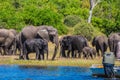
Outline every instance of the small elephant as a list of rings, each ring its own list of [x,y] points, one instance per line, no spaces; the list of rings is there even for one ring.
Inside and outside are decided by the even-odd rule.
[[[88,59],[90,56],[92,60],[94,56],[95,59],[96,55],[96,50],[94,48],[90,47],[84,47],[82,51],[83,51],[83,58],[84,58]]]
[[[46,40],[40,39],[28,39],[24,42],[23,49],[23,56],[27,61],[29,59],[28,54],[31,52],[36,52],[36,59],[39,60],[43,59],[44,61],[44,54],[46,50],[47,54],[47,60],[48,58],[48,42]]]

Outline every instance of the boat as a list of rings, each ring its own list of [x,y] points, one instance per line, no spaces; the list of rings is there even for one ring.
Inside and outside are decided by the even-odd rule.
[[[102,77],[106,77],[104,71],[103,65],[101,64],[94,64],[90,67],[91,73],[92,71],[92,76]],[[114,69],[115,76],[116,78],[120,78],[120,66],[114,66],[113,70]]]

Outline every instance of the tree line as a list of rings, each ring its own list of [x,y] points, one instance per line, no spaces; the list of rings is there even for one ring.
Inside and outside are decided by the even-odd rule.
[[[0,0],[0,27],[9,29],[10,28],[17,29],[15,30],[19,31],[24,27],[27,25],[32,25],[36,26],[45,25],[51,25],[56,28],[57,28],[59,34],[68,34],[69,32],[72,34],[82,34],[89,37],[90,36],[89,33],[92,34],[96,33],[94,32],[101,33],[108,35],[112,32],[119,32],[120,26],[120,1],[118,0],[101,0],[101,1],[98,5],[97,4],[93,10],[92,19],[91,18],[91,23],[87,23],[87,22],[89,15],[90,4],[89,0]],[[80,32],[82,31],[85,30],[88,31],[85,33]],[[82,28],[83,28],[83,30],[79,31]],[[89,26],[89,25],[93,27],[92,28],[90,27]],[[71,32],[72,28],[74,30]],[[89,30],[86,29],[88,28]],[[75,30],[79,30],[77,31]],[[95,33],[92,33],[93,32]]]

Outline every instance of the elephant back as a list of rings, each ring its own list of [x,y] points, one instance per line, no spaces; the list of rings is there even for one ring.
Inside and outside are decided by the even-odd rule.
[[[0,29],[0,37],[8,37],[9,34],[7,29]]]
[[[21,32],[22,36],[27,39],[32,39],[37,35],[36,31],[37,33],[37,28],[33,26],[27,26],[23,28]]]
[[[10,33],[11,32],[16,36],[17,35],[17,31],[14,29],[9,29]]]
[[[5,40],[9,35],[9,33],[7,29],[0,29],[0,43],[4,41],[5,41]]]

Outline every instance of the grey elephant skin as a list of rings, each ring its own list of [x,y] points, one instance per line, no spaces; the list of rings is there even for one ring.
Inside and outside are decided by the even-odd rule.
[[[27,26],[23,28],[20,35],[20,44],[22,49],[21,50],[20,58],[22,58],[23,54],[22,50],[23,48],[23,44],[27,39],[31,39],[38,38],[44,39],[53,43],[55,43],[55,46],[53,55],[52,60],[54,60],[56,56],[59,45],[58,40],[58,34],[57,29],[56,29],[51,26],[36,26],[38,27],[32,26]]]
[[[102,36],[97,36],[93,38],[92,44],[93,48],[95,46],[97,53],[98,56],[100,56],[99,50],[100,52],[101,50],[101,56],[103,56],[104,52],[107,50],[108,46],[108,38],[105,36],[104,36],[100,35]]]
[[[117,48],[118,46],[117,45],[120,40],[120,33],[111,33],[108,37],[108,41],[109,47],[111,52],[114,52],[115,56],[116,57],[117,57],[116,52],[117,52]]]
[[[96,56],[96,50],[94,48],[87,46],[89,47],[84,47],[82,51],[83,53],[83,58],[86,58],[87,59],[91,57],[91,59],[94,59]]]
[[[43,59],[44,61],[44,54],[46,50],[47,54],[47,60],[48,58],[48,44],[46,40],[40,39],[28,39],[24,42],[23,47],[23,49],[24,59],[28,60],[29,59],[28,54],[32,52],[36,52],[36,59],[38,60],[42,60]]]
[[[14,42],[15,44],[15,39],[16,31],[12,29],[8,30],[9,29],[0,29],[0,46],[3,50],[4,51],[4,55],[7,54],[12,54],[12,49],[11,49],[13,45],[15,48],[14,44],[15,46]]]
[[[71,36],[67,36],[63,37],[62,41],[61,42],[61,47],[62,57],[66,57],[65,50],[68,50],[67,57],[69,57],[70,50],[72,52],[71,57],[76,57],[77,55],[77,54],[73,52],[77,51],[78,53],[78,57],[81,57],[81,53],[83,48],[86,46],[88,46],[87,39],[85,37],[78,35],[75,35]]]

